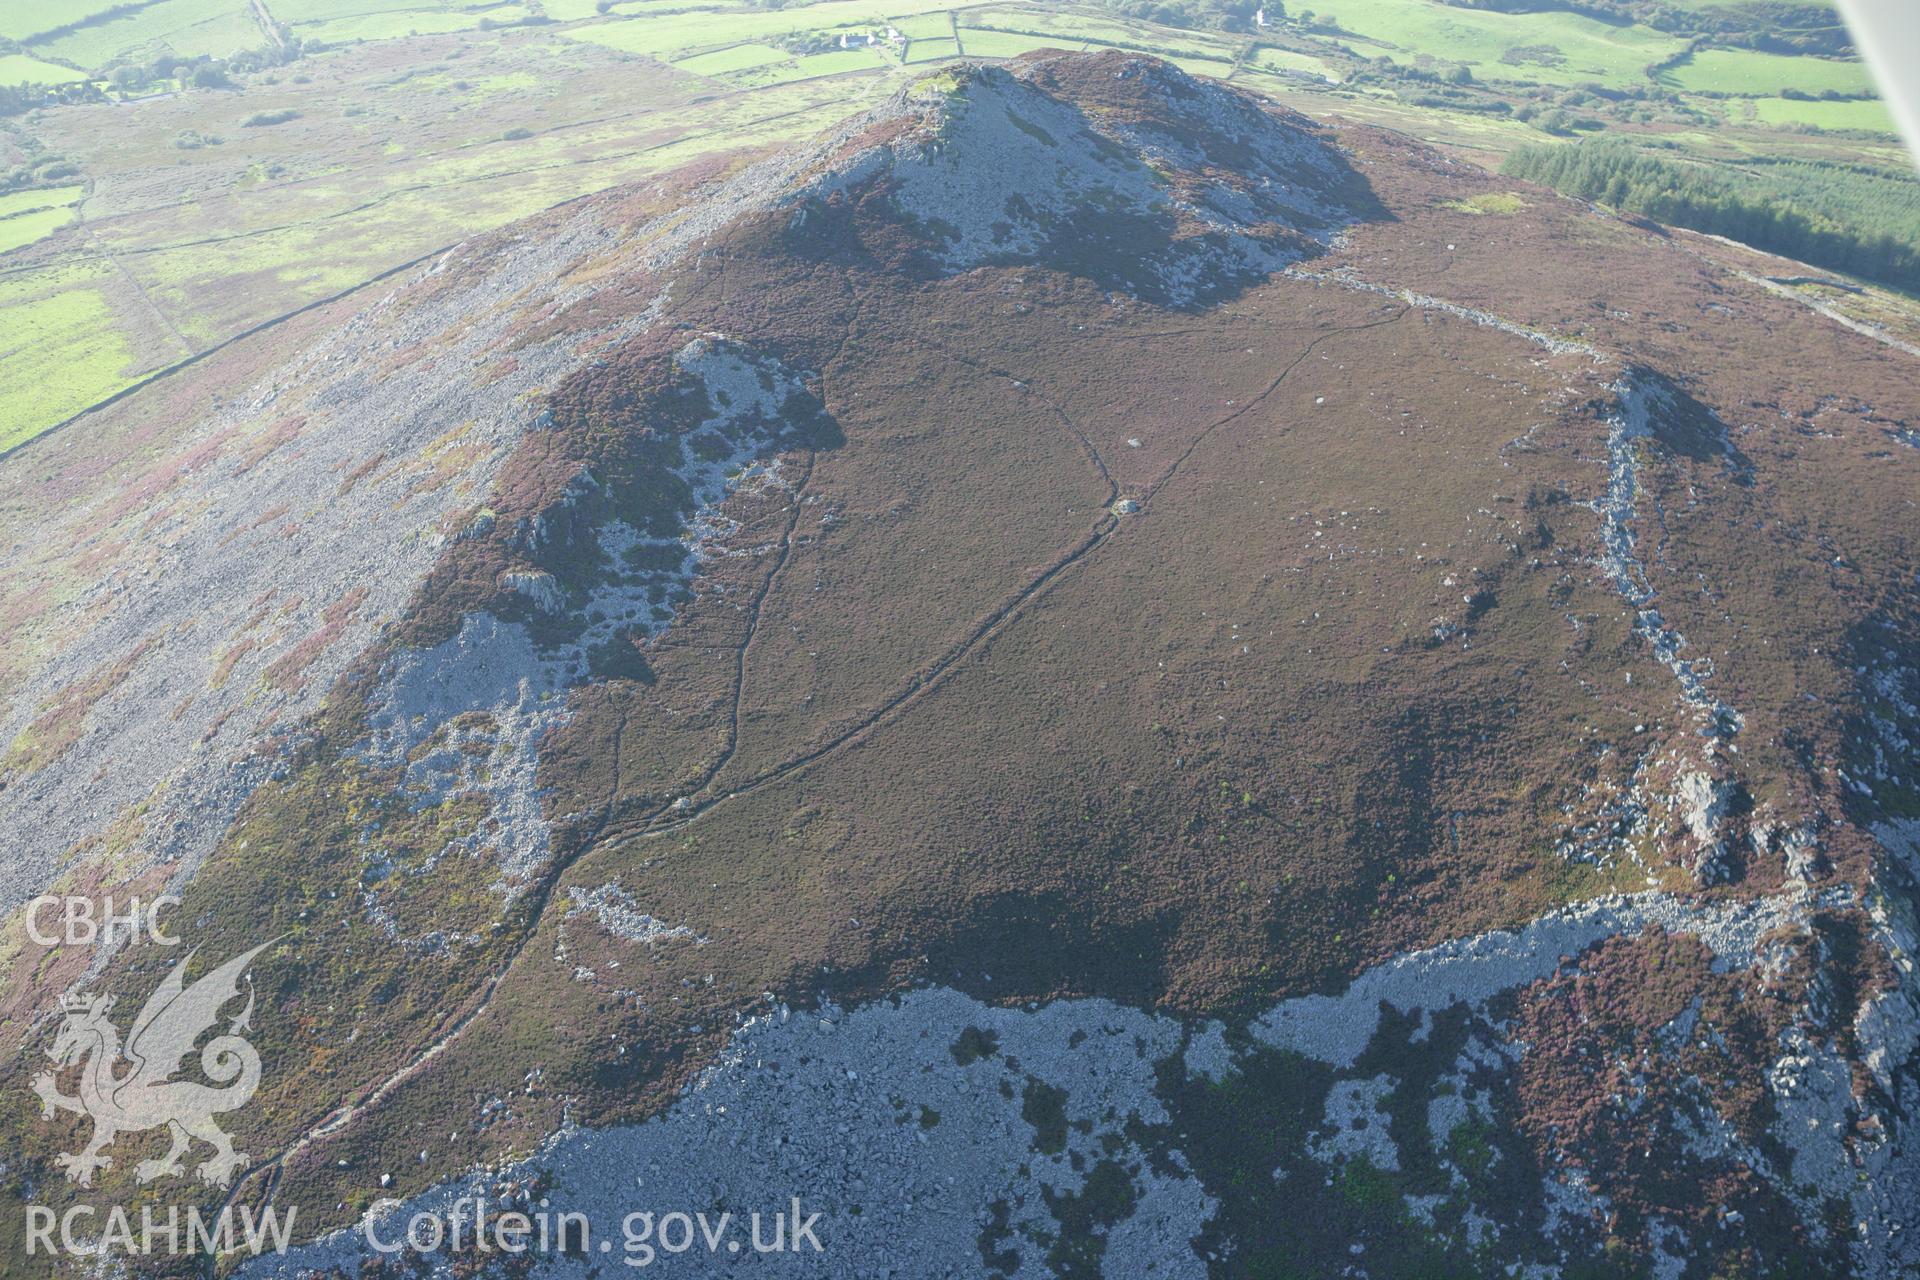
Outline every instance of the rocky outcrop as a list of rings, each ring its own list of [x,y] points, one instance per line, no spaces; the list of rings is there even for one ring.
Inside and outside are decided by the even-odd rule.
[[[969,66],[921,81],[849,130],[849,140],[824,161],[830,171],[806,186],[792,224],[796,232],[874,196],[909,232],[914,255],[930,270],[954,272],[989,263],[1043,262],[1163,305],[1189,307],[1212,301],[1318,251],[1365,207],[1364,184],[1304,117],[1266,105],[1222,85],[1197,81],[1156,59],[1113,53],[1084,58],[1023,60],[1009,68]]]

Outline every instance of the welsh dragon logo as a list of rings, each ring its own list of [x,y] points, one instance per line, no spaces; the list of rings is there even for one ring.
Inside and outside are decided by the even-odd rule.
[[[182,1158],[195,1138],[213,1148],[215,1153],[196,1168],[200,1181],[225,1188],[246,1159],[212,1117],[244,1107],[261,1082],[261,1058],[241,1033],[249,1029],[254,1000],[249,979],[246,1006],[222,1034],[211,1039],[199,1053],[200,1070],[220,1088],[188,1080],[172,1080],[200,1036],[218,1022],[221,1008],[240,995],[240,978],[268,942],[239,956],[187,986],[184,975],[192,953],[175,965],[135,1018],[123,1050],[118,1029],[109,1018],[115,999],[110,996],[63,997],[64,1021],[47,1054],[63,1070],[85,1061],[77,1097],[60,1093],[54,1072],[44,1072],[33,1081],[46,1119],[57,1109],[84,1115],[95,1122],[91,1139],[82,1153],[60,1155],[55,1162],[80,1186],[91,1186],[94,1171],[112,1165],[105,1151],[120,1134],[167,1127],[172,1145],[163,1158],[140,1161],[134,1173],[140,1184],[185,1173]]]

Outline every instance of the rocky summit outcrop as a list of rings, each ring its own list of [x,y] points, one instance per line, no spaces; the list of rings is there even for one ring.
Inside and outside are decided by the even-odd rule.
[[[231,1202],[299,1206],[301,1248],[257,1275],[516,1274],[503,1260],[447,1250],[402,1264],[369,1255],[359,1223],[377,1198],[436,1212],[469,1195],[588,1211],[617,1244],[620,1214],[801,1200],[823,1215],[817,1275],[1901,1276],[1916,1264],[1920,989],[1914,966],[1920,611],[1912,569],[1913,451],[1886,448],[1885,406],[1920,402],[1914,363],[1649,235],[1541,192],[1484,202],[1496,181],[1384,130],[1318,123],[1142,56],[1106,52],[940,70],[807,148],[722,161],[552,210],[186,368],[0,463],[0,805],[9,1188],[64,1206],[78,1126],[29,1108],[63,992],[145,1000],[162,966],[153,946],[49,950],[24,936],[18,906],[37,892],[179,894],[176,925],[210,959],[276,941],[255,963],[260,1095],[233,1123],[248,1160]],[[85,1196],[135,1200],[133,1137]],[[0,1218],[0,1272],[34,1274],[10,1219]]]
[[[949,273],[991,263],[1042,262],[1162,304],[1185,307],[1214,300],[1318,251],[1368,204],[1364,188],[1341,153],[1300,116],[1264,105],[1218,84],[1198,82],[1163,62],[1111,53],[1079,59],[1044,60],[1014,67],[971,67],[918,81],[885,107],[860,121],[822,158],[829,172],[806,184],[794,227],[801,229],[826,206],[878,204],[899,220],[916,266]]]

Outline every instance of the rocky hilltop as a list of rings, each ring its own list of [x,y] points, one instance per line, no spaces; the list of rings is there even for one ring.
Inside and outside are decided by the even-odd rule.
[[[1192,307],[1221,297],[1322,249],[1333,232],[1369,202],[1365,187],[1336,148],[1314,133],[1306,120],[1190,78],[1162,62],[1112,57],[1042,61],[1013,72],[989,66],[921,80],[884,108],[855,123],[818,158],[820,176],[805,184],[795,227],[843,202],[857,208],[870,199],[886,228],[863,227],[869,249],[909,273],[952,273],[989,264],[1040,262],[1161,305]]]
[[[251,1160],[228,1199],[299,1206],[306,1244],[258,1274],[382,1274],[351,1227],[376,1197],[556,1199],[617,1222],[635,1179],[703,1204],[805,1200],[824,1213],[822,1274],[1898,1276],[1920,1263],[1915,873],[1920,873],[1914,483],[1915,361],[1733,276],[1677,241],[1491,178],[1387,131],[1313,122],[1143,56],[1050,55],[930,76],[806,150],[729,161],[563,206],[238,344],[6,459],[0,653],[9,1181],[42,1200],[134,1196],[132,1157],[73,1187],[56,1163],[83,1126],[41,1120],[33,1093],[63,991],[113,992],[136,1008],[172,959],[150,945],[81,954],[32,943],[20,907],[38,892],[180,895],[179,925],[210,958],[278,939],[255,965],[263,1086],[235,1133]]]

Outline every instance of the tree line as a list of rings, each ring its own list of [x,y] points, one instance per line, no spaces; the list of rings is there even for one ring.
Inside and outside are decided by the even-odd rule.
[[[34,82],[0,85],[0,117],[20,114],[37,107],[108,100],[103,88],[110,87],[123,95],[178,87],[209,88],[234,88],[233,76],[290,64],[304,55],[322,51],[322,44],[304,42],[281,26],[279,43],[241,51],[219,59],[203,54],[187,57],[164,53],[145,63],[121,57],[91,71],[89,78],[51,86]],[[0,54],[30,52],[17,41],[0,37]]]
[[[1501,174],[1542,183],[1567,196],[1646,216],[1658,222],[1721,236],[1823,268],[1868,278],[1909,290],[1920,290],[1920,182],[1834,165],[1799,163],[1752,172],[1667,160],[1619,139],[1599,139],[1570,145],[1532,144],[1517,147],[1501,166]]]

